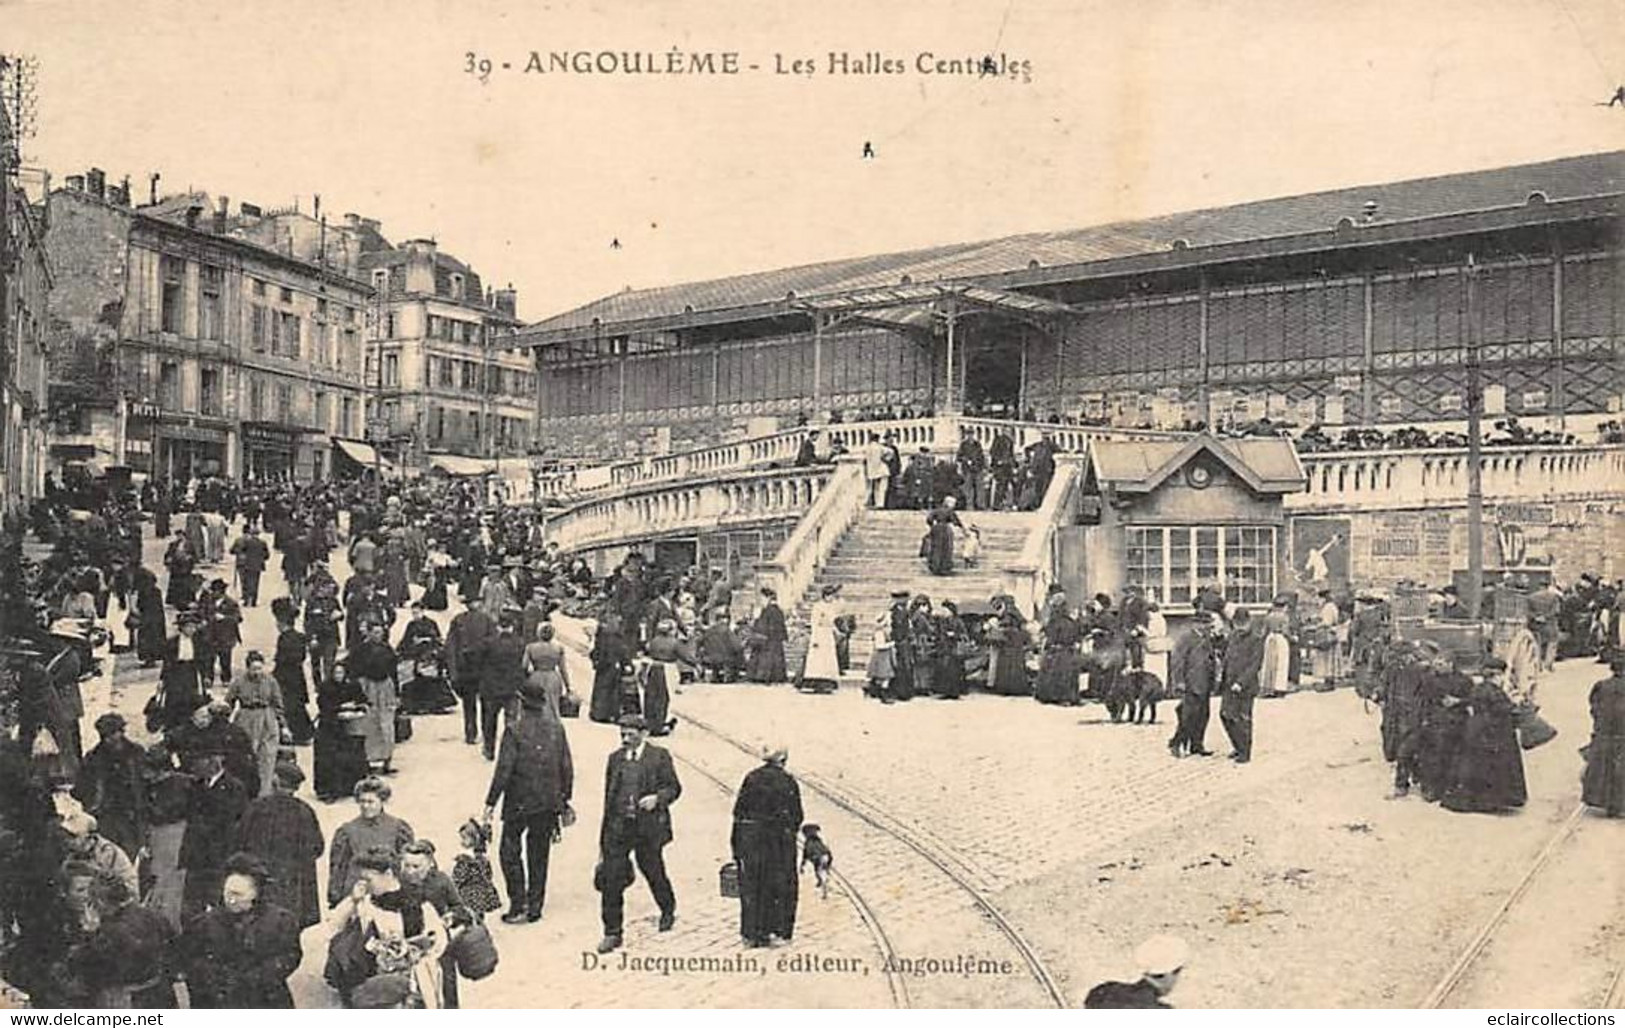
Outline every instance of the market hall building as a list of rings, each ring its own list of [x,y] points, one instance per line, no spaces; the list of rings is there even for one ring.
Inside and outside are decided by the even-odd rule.
[[[766,423],[937,413],[1171,428],[1269,418],[1302,426],[1459,421],[1465,410],[1468,347],[1476,342],[1484,373],[1486,413],[1586,425],[1619,410],[1624,392],[1619,219],[1625,151],[1275,199],[1123,223],[869,256],[616,294],[529,326],[515,340],[538,351],[537,432],[555,451],[585,458],[666,452],[759,433]]]

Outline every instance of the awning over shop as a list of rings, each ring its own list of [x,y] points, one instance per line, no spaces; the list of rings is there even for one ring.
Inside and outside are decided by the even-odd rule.
[[[373,446],[364,442],[336,438],[332,439],[338,451],[356,463],[370,469],[376,467],[385,472],[391,472],[395,469],[389,460],[381,460]]]
[[[490,473],[494,470],[494,461],[452,454],[434,454],[429,457],[430,468],[455,477],[475,477]]]

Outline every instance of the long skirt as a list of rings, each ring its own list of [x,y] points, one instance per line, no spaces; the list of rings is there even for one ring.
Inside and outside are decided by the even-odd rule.
[[[935,575],[950,575],[954,568],[954,533],[951,524],[939,523],[931,526],[927,538],[927,562],[929,571]]]
[[[239,709],[233,722],[247,734],[259,773],[260,795],[269,795],[273,790],[274,781],[273,774],[280,742],[280,727],[274,713],[268,708]]]
[[[1265,637],[1262,665],[1260,671],[1259,689],[1261,696],[1287,692],[1290,687],[1289,675],[1290,667],[1290,649],[1287,638],[1278,632],[1271,632]]]
[[[596,668],[589,703],[588,717],[592,720],[599,723],[614,723],[621,715],[622,691],[620,671],[618,665],[608,664]]]
[[[803,671],[799,685],[804,690],[823,693],[836,691],[841,671],[838,653],[839,643],[833,631],[813,633],[810,640]]]
[[[753,650],[749,664],[749,680],[759,683],[781,683],[788,679],[783,641],[763,642]]]
[[[1034,695],[1039,702],[1049,704],[1076,705],[1079,701],[1079,670],[1078,655],[1068,647],[1045,650],[1035,684]]]
[[[335,717],[321,717],[317,723],[313,749],[313,784],[316,795],[323,800],[347,798],[353,793],[354,785],[368,774],[368,760],[364,738],[350,734],[344,722]]]
[[[741,852],[739,864],[741,935],[748,940],[764,942],[770,934],[788,941],[793,935],[798,903],[797,852],[794,832],[788,829],[759,825],[740,825],[737,829]]]
[[[387,763],[392,760],[396,742],[395,729],[395,717],[400,703],[395,683],[387,679],[362,679],[357,680],[369,704],[367,716],[362,720],[366,729],[364,737],[366,757],[372,763]]]
[[[162,916],[178,931],[181,927],[181,913],[186,871],[179,866],[179,852],[186,825],[183,820],[172,823],[152,826],[149,831],[150,871],[153,883],[151,889],[144,898],[144,905]]]
[[[1582,781],[1582,799],[1587,805],[1602,809],[1610,818],[1625,815],[1625,735],[1609,735],[1594,733],[1590,743],[1585,749],[1585,763]]]
[[[273,676],[278,683],[282,699],[284,714],[292,741],[300,745],[310,742],[314,731],[308,708],[309,694],[302,663],[298,668],[277,669]]]
[[[165,598],[168,605],[179,610],[191,607],[196,599],[198,576],[192,573],[171,573],[168,580],[167,594]]]
[[[953,652],[938,657],[936,661],[935,687],[937,695],[944,698],[957,699],[963,696],[965,690],[963,658]]]
[[[1521,751],[1511,715],[1494,711],[1469,715],[1461,739],[1460,748],[1450,766],[1448,785],[1440,805],[1457,812],[1492,812],[1523,806],[1528,798]]]
[[[167,630],[161,608],[156,616],[144,616],[136,631],[136,649],[138,659],[143,663],[155,663],[162,660],[166,649],[167,639]]]
[[[668,719],[670,690],[679,682],[680,670],[675,663],[654,661],[649,664],[645,673],[643,687],[643,716],[651,735],[663,735],[669,732]]]
[[[990,652],[989,690],[1000,695],[1028,695],[1030,691],[1028,685],[1024,650],[1012,647],[993,647]]]

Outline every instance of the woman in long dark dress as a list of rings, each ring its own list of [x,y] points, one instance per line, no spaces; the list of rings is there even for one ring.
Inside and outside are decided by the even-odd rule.
[[[361,724],[367,698],[359,686],[350,679],[343,660],[335,663],[332,676],[317,686],[318,715],[313,748],[314,787],[317,797],[325,803],[350,797],[356,784],[368,774],[368,764],[364,738],[359,729],[353,727]]]
[[[943,600],[935,620],[935,630],[937,645],[935,683],[936,695],[946,699],[960,699],[965,690],[964,678],[965,674],[963,648],[966,641],[966,632],[957,607],[952,601]]]
[[[1514,719],[1515,707],[1495,677],[1505,672],[1504,662],[1490,657],[1485,661],[1482,677],[1476,677],[1466,699],[1466,720],[1441,805],[1456,812],[1495,812],[1523,806],[1528,798],[1521,751]]]
[[[990,650],[989,690],[1000,695],[1029,695],[1031,691],[1028,683],[1026,665],[1026,649],[1029,639],[1025,625],[1011,604],[1002,599],[995,604],[997,613],[986,635]]]
[[[136,621],[136,650],[138,659],[143,667],[150,667],[163,659],[166,647],[167,633],[164,598],[156,577],[150,570],[143,567],[135,570],[134,605],[134,614]]]
[[[1044,651],[1034,690],[1035,698],[1041,703],[1075,706],[1079,701],[1078,676],[1079,672],[1078,649],[1082,639],[1082,631],[1077,621],[1068,613],[1064,595],[1051,605],[1049,617],[1044,629]]]
[[[208,658],[198,639],[200,626],[196,616],[188,612],[178,616],[178,634],[167,641],[160,678],[161,703],[156,727],[165,733],[188,724],[199,707],[209,702],[202,681],[203,664]]]
[[[909,621],[909,640],[911,648],[912,695],[926,696],[934,693],[937,664],[939,653],[936,621],[929,598],[922,595],[915,598],[911,605]]]
[[[1609,817],[1625,816],[1625,658],[1616,656],[1612,664],[1613,675],[1596,683],[1590,693],[1589,702],[1592,719],[1592,738],[1585,750],[1585,767],[1582,780],[1582,799],[1585,804],[1599,808]]]
[[[928,528],[926,554],[928,569],[934,575],[950,575],[954,568],[954,548],[955,530],[962,527],[955,508],[955,497],[948,496],[943,499],[941,506],[932,511],[927,518]]]
[[[775,591],[764,587],[761,592],[765,602],[752,627],[754,646],[751,652],[748,678],[756,683],[779,683],[788,680],[784,645],[788,638],[784,615],[777,603]]]
[[[782,747],[771,747],[763,754],[764,764],[745,775],[735,801],[731,841],[732,853],[739,866],[741,935],[748,947],[766,946],[772,936],[787,941],[793,937],[798,900],[796,836],[804,819],[798,784],[784,768],[789,753]]]
[[[622,694],[621,675],[622,667],[632,656],[631,649],[621,631],[621,622],[617,616],[608,613],[599,623],[589,658],[594,669],[594,678],[589,705],[589,718],[598,723],[614,723],[622,714]]]
[[[166,601],[178,610],[190,607],[196,600],[198,577],[195,573],[196,553],[191,547],[185,535],[180,535],[170,545],[163,560],[169,574]]]

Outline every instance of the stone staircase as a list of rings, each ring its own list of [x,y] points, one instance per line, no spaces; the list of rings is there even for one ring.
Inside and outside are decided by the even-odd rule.
[[[890,593],[903,589],[928,596],[935,604],[944,599],[963,605],[968,602],[984,604],[1001,591],[1002,570],[1016,560],[1037,520],[1033,513],[985,512],[960,512],[961,521],[980,530],[983,554],[975,568],[959,564],[951,576],[930,575],[918,553],[925,530],[925,511],[886,511],[866,510],[847,533],[817,575],[812,588],[787,612],[791,633],[786,659],[793,675],[800,669],[807,642],[806,629],[811,604],[825,585],[840,584],[839,610],[857,616],[859,629],[851,641],[852,677],[861,677],[871,651],[874,619],[891,607]]]

